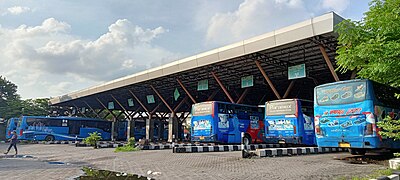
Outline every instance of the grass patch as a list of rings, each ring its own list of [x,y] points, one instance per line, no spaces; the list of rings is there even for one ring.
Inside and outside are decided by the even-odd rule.
[[[107,179],[112,180],[116,179],[133,180],[145,180],[152,179],[146,177],[134,174],[123,173],[121,172],[117,172],[105,170],[100,170],[94,169],[87,167],[83,167],[83,169],[82,169],[85,173],[86,174],[76,178],[74,179],[79,180],[90,180]]]
[[[114,152],[126,152],[137,151],[141,150],[139,148],[130,146],[125,146],[121,147],[117,147]]]
[[[389,168],[387,169],[385,169],[377,170],[371,174],[367,175],[369,176],[363,177],[354,177],[348,178],[344,177],[340,177],[336,180],[344,180],[348,179],[355,180],[364,180],[375,179],[382,176],[388,176],[393,174],[393,170]]]

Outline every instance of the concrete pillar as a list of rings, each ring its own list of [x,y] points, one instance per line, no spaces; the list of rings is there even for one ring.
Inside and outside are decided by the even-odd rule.
[[[127,132],[126,130],[127,134],[127,140],[126,138],[127,142],[130,138],[131,136],[131,126],[132,118],[133,117],[129,116],[127,124]]]
[[[168,121],[168,142],[173,142],[174,138],[173,133],[174,126],[172,125],[174,125],[175,113],[171,113],[170,117]]]
[[[130,134],[130,137],[135,137],[135,141],[138,141],[140,139],[136,139],[135,134],[135,128],[136,124],[135,126],[135,120],[132,119],[130,123],[131,125],[130,132],[129,130]]]
[[[114,136],[115,132],[115,119],[114,117],[111,125],[111,141],[115,141],[115,134]]]
[[[178,119],[179,121],[178,117],[175,117],[173,121],[173,128],[174,132],[173,132],[175,136],[175,139],[173,140],[177,140],[180,139],[179,130],[179,123]]]
[[[162,140],[164,135],[163,133],[164,131],[163,132],[164,127],[162,126],[164,126],[162,121],[160,119],[158,122],[158,136],[159,140]]]
[[[154,122],[151,118],[151,114],[148,118],[147,120],[146,118],[146,139],[150,140],[151,142],[154,138]]]

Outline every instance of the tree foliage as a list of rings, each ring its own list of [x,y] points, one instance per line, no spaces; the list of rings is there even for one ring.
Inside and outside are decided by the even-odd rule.
[[[18,117],[22,115],[48,115],[50,109],[48,104],[49,98],[36,99],[32,99],[22,100],[19,94],[17,94],[17,85],[8,80],[4,77],[0,76],[0,117],[6,119],[13,117]]]
[[[339,46],[337,51],[338,55],[336,58],[340,71],[345,72],[348,70],[356,70],[359,77],[369,79],[396,87],[400,87],[400,78],[399,74],[400,70],[400,0],[372,0],[369,11],[364,14],[364,18],[360,21],[355,21],[345,20],[339,24],[336,31],[339,33],[338,42]]]
[[[353,70],[357,71],[357,75],[362,78],[366,78],[388,85],[395,87],[400,87],[400,0],[372,0],[370,4],[370,8],[361,21],[354,21],[346,20],[338,24],[337,31],[339,35],[338,40],[339,47],[337,51],[338,55],[336,58],[339,69],[343,72],[349,70]],[[400,121],[388,117],[378,122],[378,126],[384,130],[379,133],[384,137],[389,137],[400,141]],[[399,93],[396,98],[400,98]],[[392,97],[395,98],[395,93]]]

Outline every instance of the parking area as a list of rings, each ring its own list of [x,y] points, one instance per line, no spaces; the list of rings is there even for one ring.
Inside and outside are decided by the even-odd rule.
[[[285,157],[246,159],[241,159],[241,152],[221,152],[199,153],[184,153],[180,154],[172,153],[172,150],[159,150],[118,153],[114,153],[114,148],[98,149],[94,149],[90,147],[77,147],[70,145],[53,145],[32,144],[28,145],[19,145],[20,154],[33,156],[35,158],[0,158],[0,177],[6,177],[14,179],[23,179],[39,177],[49,179],[69,179],[78,176],[82,173],[80,169],[85,166],[95,167],[95,168],[143,175],[157,179],[336,179],[345,177],[358,176],[371,173],[375,170],[384,168],[383,166],[372,164],[352,164],[342,161],[333,159],[335,157],[348,156],[348,153],[340,153]],[[1,152],[7,148],[7,144],[0,144]],[[65,164],[50,164],[47,162],[62,162]],[[148,175],[148,171],[160,173],[158,173]]]

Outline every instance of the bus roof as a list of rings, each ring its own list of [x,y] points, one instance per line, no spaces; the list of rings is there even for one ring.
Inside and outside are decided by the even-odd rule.
[[[53,118],[60,119],[75,120],[85,120],[100,121],[106,121],[108,120],[101,119],[91,118],[77,117],[61,116],[22,116],[24,119],[24,117],[29,118]]]
[[[253,105],[241,104],[234,103],[221,101],[203,101],[205,102],[201,102],[193,104],[193,105],[197,104],[208,103],[212,103],[217,102],[215,103],[230,104],[238,105],[252,107],[257,107],[257,105]]]
[[[318,88],[328,86],[341,84],[353,82],[357,82],[370,81],[367,79],[353,79],[351,80],[347,80],[335,82],[324,84],[316,86],[315,88]]]
[[[268,103],[274,102],[272,103],[279,102],[283,102],[295,100],[299,101],[314,102],[312,100],[300,99],[296,98],[293,98],[289,99],[285,99],[273,100],[265,102]]]

